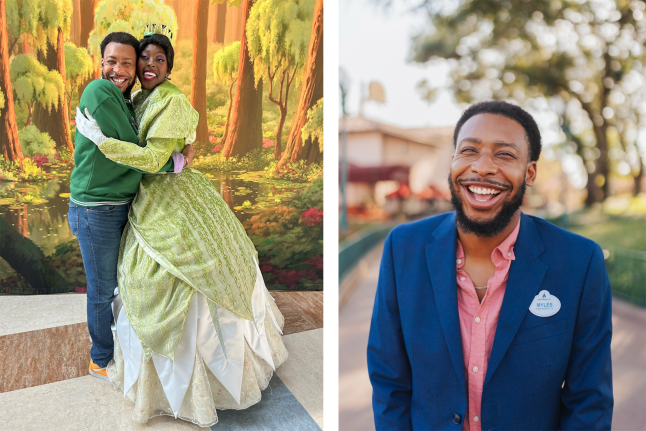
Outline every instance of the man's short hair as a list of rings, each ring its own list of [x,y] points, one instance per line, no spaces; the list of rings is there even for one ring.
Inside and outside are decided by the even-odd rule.
[[[168,72],[170,73],[172,70],[174,62],[174,50],[169,38],[161,34],[156,33],[145,37],[139,42],[139,53],[143,52],[148,45],[153,44],[160,46],[164,51],[166,56]]]
[[[139,41],[132,35],[128,33],[124,32],[114,32],[107,35],[103,40],[100,45],[101,55],[102,59],[104,56],[104,52],[107,45],[112,42],[128,45],[133,47],[138,58],[139,52]]]
[[[506,117],[515,121],[521,125],[525,130],[528,143],[529,157],[530,161],[537,161],[540,155],[541,149],[541,136],[537,124],[531,115],[518,106],[504,101],[485,101],[470,106],[461,116],[456,125],[453,137],[454,145],[457,148],[457,139],[460,131],[465,122],[475,115],[487,113]]]

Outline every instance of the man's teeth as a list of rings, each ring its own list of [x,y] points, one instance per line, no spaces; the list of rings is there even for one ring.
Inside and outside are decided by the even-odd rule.
[[[118,83],[122,83],[126,81],[126,79],[124,79],[112,78],[113,82]]]
[[[467,187],[472,193],[479,194],[490,194],[495,195],[500,193],[501,191],[499,190],[487,188],[471,186]]]

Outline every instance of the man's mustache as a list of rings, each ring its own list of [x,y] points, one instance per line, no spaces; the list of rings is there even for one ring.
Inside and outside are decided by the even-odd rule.
[[[461,178],[457,180],[456,179],[456,184],[460,184],[466,182],[478,182],[487,183],[506,189],[512,188],[511,185],[502,183],[494,180],[489,179],[477,178]]]

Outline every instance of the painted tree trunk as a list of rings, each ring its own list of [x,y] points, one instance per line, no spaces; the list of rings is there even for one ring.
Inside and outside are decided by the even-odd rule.
[[[307,121],[307,112],[323,95],[323,0],[316,0],[312,25],[312,29],[301,89],[299,97],[299,103],[292,121],[290,131],[284,152],[276,167],[276,172],[289,162],[304,159],[310,161],[317,161],[320,157],[315,153],[318,149],[318,140],[306,144],[307,148],[304,148],[301,133],[304,126]],[[311,157],[307,157],[311,153],[315,154]]]
[[[80,27],[79,46],[84,47],[89,49],[88,44],[90,32],[94,29],[94,23],[95,11],[98,1],[99,0],[82,0],[80,3]],[[79,100],[86,86],[94,79],[96,79],[96,75],[90,77],[83,83],[79,86]],[[96,64],[96,60],[93,56],[93,59]],[[100,76],[100,70],[99,72],[99,78]]]
[[[226,24],[227,2],[216,4],[214,22],[215,23],[213,37],[213,43],[223,44],[224,42]]]
[[[72,290],[70,283],[53,268],[45,262],[42,250],[34,243],[29,239],[21,235],[0,217],[0,243],[4,244],[0,249],[0,256],[30,284],[35,289],[37,294],[61,293],[68,292]],[[0,0],[1,4],[5,0]]]
[[[88,48],[88,44],[90,32],[94,29],[95,10],[99,0],[81,0],[80,3],[80,35],[79,46]]]
[[[4,96],[0,95],[0,97],[4,97],[4,106],[0,111],[0,147],[2,151],[2,155],[6,160],[18,163],[23,169],[23,155],[19,140],[17,127],[12,85],[10,79],[7,23],[6,8],[5,0],[0,0],[0,91]]]
[[[238,69],[238,81],[233,101],[233,109],[228,136],[222,151],[225,157],[241,156],[254,149],[262,148],[262,80],[259,81],[257,86],[254,85],[254,78],[253,65],[250,59],[245,31],[242,35],[240,57]],[[252,3],[250,0],[245,0],[243,4],[243,12],[244,16],[243,29],[246,23]]]
[[[227,5],[227,11],[225,25],[224,44],[227,45],[236,41],[241,41],[244,36],[243,33],[245,32],[246,20],[248,16],[244,9],[244,1],[242,1],[239,6],[235,6]]]
[[[33,104],[27,104],[28,114],[27,120],[26,121],[24,125],[24,127],[28,127],[27,126],[32,124],[33,108]]]
[[[187,1],[185,0],[175,0],[173,4],[175,13],[176,13],[178,25],[178,31],[177,40],[183,40],[187,39],[192,40],[195,29],[194,22],[195,5],[198,0]]]
[[[34,108],[34,122],[41,132],[47,132],[55,143],[57,148],[60,149],[66,148],[72,155],[74,152],[74,147],[70,135],[70,125],[68,115],[67,102],[67,98],[63,96],[59,101],[58,105],[52,108],[49,112],[39,104]],[[39,61],[52,70],[58,71],[64,82],[66,78],[63,31],[59,26],[58,31],[57,45],[55,49],[53,45],[48,44],[46,55],[39,53]]]
[[[286,106],[279,106],[280,116],[275,135],[274,156],[275,160],[279,160],[281,156],[282,144],[282,133],[285,121],[286,121],[287,111]]]
[[[270,84],[268,97],[270,101],[278,105],[280,114],[278,123],[275,134],[274,157],[276,161],[280,160],[282,149],[282,134],[287,114],[289,95],[289,90],[297,71],[298,67],[296,64],[294,72],[290,76],[289,69],[283,71],[280,83],[278,99],[273,96],[273,90],[275,74],[273,75],[269,71],[269,82]],[[283,93],[283,87],[285,90]]]
[[[227,115],[227,119],[225,125],[225,129],[221,142],[222,143],[224,144],[228,136],[230,121],[232,109],[233,100],[232,97],[232,93],[233,87],[237,81],[237,76],[231,83],[229,90],[229,106]]]
[[[71,42],[80,47],[81,33],[81,0],[72,0],[73,10],[71,19],[70,38]]]
[[[191,103],[194,108],[199,114],[199,119],[196,134],[196,142],[201,143],[208,143],[209,136],[207,120],[206,101],[207,49],[208,39],[207,31],[208,23],[208,18],[209,0],[198,0],[194,17],[195,21],[193,37],[193,64],[191,86]]]

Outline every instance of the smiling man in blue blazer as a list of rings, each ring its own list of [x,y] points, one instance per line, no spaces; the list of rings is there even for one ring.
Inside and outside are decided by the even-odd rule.
[[[455,212],[428,218],[394,228],[385,243],[368,344],[368,367],[373,390],[373,410],[377,430],[610,430],[613,404],[610,345],[611,339],[611,294],[602,251],[596,243],[520,212],[526,186],[532,186],[536,177],[536,165],[541,149],[540,134],[533,118],[521,108],[505,102],[490,101],[471,106],[458,121],[454,135],[455,152],[452,159],[449,181]]]

